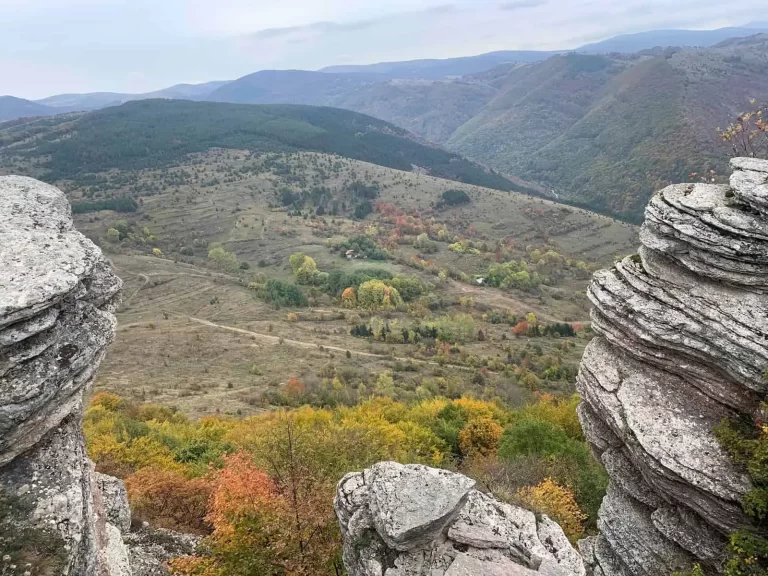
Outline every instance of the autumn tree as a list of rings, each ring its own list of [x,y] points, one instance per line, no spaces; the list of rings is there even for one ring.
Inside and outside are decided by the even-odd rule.
[[[567,537],[574,543],[584,535],[584,522],[588,517],[580,509],[571,490],[562,486],[548,478],[536,486],[523,488],[517,492],[517,496],[524,504],[538,512],[546,513],[559,523]]]
[[[188,478],[183,474],[174,470],[163,470],[155,468],[142,468],[127,478],[126,485],[130,498],[132,515],[140,520],[149,522],[156,526],[169,529],[197,534],[206,534],[211,530],[206,520],[207,507],[212,488],[211,482],[206,478]]]
[[[768,105],[758,105],[756,100],[752,99],[750,103],[752,110],[741,114],[735,121],[731,123],[723,130],[718,128],[718,132],[723,141],[730,145],[734,156],[739,157],[768,158],[768,122],[766,118],[768,114]]]
[[[357,305],[357,295],[355,289],[352,287],[348,287],[342,292],[341,299],[341,303],[344,308],[355,308]]]
[[[375,310],[396,308],[404,303],[397,289],[386,284],[380,280],[370,280],[360,285],[357,293],[358,305],[361,307]]]
[[[491,418],[481,418],[470,421],[459,433],[458,439],[461,452],[463,456],[468,457],[477,455],[484,456],[494,455],[498,449],[500,440],[505,429]]]
[[[314,259],[301,252],[293,253],[289,258],[289,262],[298,283],[303,284],[312,284],[319,273],[317,265]]]

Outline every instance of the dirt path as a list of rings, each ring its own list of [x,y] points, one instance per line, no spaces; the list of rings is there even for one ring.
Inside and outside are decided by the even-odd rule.
[[[216,328],[258,338],[265,341],[273,343],[280,343],[281,337],[252,331],[240,328],[219,324],[202,319],[190,316],[181,316],[181,317],[205,326]],[[352,354],[364,357],[368,357],[383,360],[391,360],[403,362],[413,362],[425,365],[441,366],[438,362],[412,358],[390,356],[326,345],[322,345],[324,349],[345,353],[348,351]],[[290,339],[282,338],[282,343],[309,349],[317,349],[317,345],[313,343]],[[463,370],[472,371],[469,367],[447,363],[446,365],[455,368]]]

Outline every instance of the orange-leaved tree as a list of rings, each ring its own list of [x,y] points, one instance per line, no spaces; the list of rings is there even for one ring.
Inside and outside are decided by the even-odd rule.
[[[214,488],[208,503],[208,512],[206,518],[213,528],[213,533],[206,539],[199,555],[174,559],[170,563],[171,572],[176,576],[248,576],[261,573],[265,576],[277,576],[285,573],[280,564],[281,546],[279,535],[278,511],[281,506],[281,497],[273,481],[262,471],[254,465],[250,456],[243,451],[224,457],[225,467],[213,474]]]
[[[131,510],[134,517],[160,527],[198,534],[206,534],[210,532],[210,526],[206,520],[207,508],[212,489],[212,483],[209,477],[199,478],[188,478],[183,474],[175,470],[166,470],[155,468],[142,468],[127,478],[126,485],[130,498]]]

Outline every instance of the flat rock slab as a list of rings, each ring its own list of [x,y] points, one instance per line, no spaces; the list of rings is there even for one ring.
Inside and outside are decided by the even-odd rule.
[[[393,462],[381,462],[370,468],[365,482],[369,485],[369,506],[376,530],[388,546],[401,551],[409,550],[432,540],[455,518],[476,483],[463,475],[419,465],[403,465]]]
[[[459,554],[446,572],[444,576],[541,576],[541,573],[531,570],[520,565],[510,562],[500,563],[481,560],[465,554]]]

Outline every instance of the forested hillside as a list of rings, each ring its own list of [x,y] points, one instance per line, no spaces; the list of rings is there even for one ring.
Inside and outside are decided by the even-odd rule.
[[[517,184],[472,162],[437,147],[416,141],[407,131],[371,117],[339,109],[285,105],[253,106],[185,101],[147,100],[134,102],[81,115],[57,116],[27,123],[16,122],[0,128],[0,160],[10,169],[15,159],[24,163],[32,160],[40,169],[40,176],[52,181],[77,178],[110,169],[137,170],[178,164],[187,154],[204,152],[212,148],[226,148],[265,152],[282,152],[308,150],[335,154],[403,170],[412,170],[415,165],[434,175],[477,185],[506,190],[521,189]]]
[[[327,105],[359,111],[389,121],[511,176],[517,176],[552,190],[561,199],[638,222],[648,197],[663,185],[688,179],[690,174],[714,169],[719,175],[727,171],[726,151],[715,132],[748,106],[749,99],[767,93],[766,58],[768,54],[768,36],[759,35],[726,41],[709,49],[651,49],[632,54],[591,55],[576,53],[554,56],[542,62],[505,64],[494,69],[457,79],[387,79],[368,73],[331,74],[293,71],[258,73],[230,83],[214,94],[216,99],[244,102],[295,102]]]
[[[590,208],[639,220],[650,194],[669,183],[688,180],[691,173],[702,174],[711,168],[722,176],[727,170],[727,150],[717,136],[717,127],[724,126],[739,113],[749,107],[749,99],[767,93],[768,40],[766,36],[727,42],[713,49],[677,51],[622,57],[572,55],[555,57],[538,65],[512,70],[506,78],[494,80],[499,92],[478,115],[456,130],[445,144],[451,149],[553,189],[559,197],[582,203]]]

